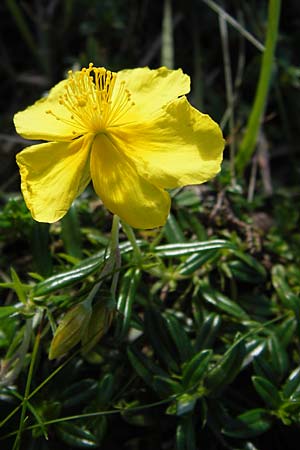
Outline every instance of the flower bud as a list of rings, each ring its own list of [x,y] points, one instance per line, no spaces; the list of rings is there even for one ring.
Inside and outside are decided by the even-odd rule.
[[[60,357],[71,349],[77,344],[79,343],[86,329],[90,319],[92,311],[92,309],[90,305],[86,303],[79,303],[69,310],[62,319],[55,333],[50,346],[49,357],[50,360]]]
[[[114,316],[114,310],[107,306],[107,302],[98,302],[93,308],[93,312],[87,327],[86,327],[82,337],[82,348],[85,353],[91,350],[108,330],[111,324],[112,320]]]

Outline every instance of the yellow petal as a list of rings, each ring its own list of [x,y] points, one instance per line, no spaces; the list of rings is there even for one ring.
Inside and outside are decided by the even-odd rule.
[[[34,219],[38,221],[51,223],[57,221],[65,215],[74,200],[84,189],[90,180],[89,165],[89,153],[92,140],[92,135],[88,135],[78,139],[71,143],[47,143],[28,147],[17,155],[17,162],[20,168],[21,180],[21,187],[25,201]]]
[[[107,208],[130,225],[137,228],[153,228],[161,226],[165,223],[170,207],[170,198],[166,191],[158,188],[141,177],[137,172],[134,166],[122,152],[111,140],[107,135],[99,134],[94,141],[91,154],[91,160],[90,167],[92,180],[95,190]]]
[[[71,112],[66,109],[67,108],[59,103],[59,97],[65,93],[65,87],[68,80],[63,80],[51,89],[49,93],[46,97],[42,98],[24,110],[17,113],[14,117],[14,123],[17,132],[25,138],[36,140],[36,139],[50,141],[69,141],[74,138],[74,130],[78,136],[78,134],[84,134],[85,130],[83,129],[81,133],[78,133],[76,126],[72,121],[71,116]]]
[[[174,70],[170,70],[165,67],[153,70],[146,68],[140,68],[124,70],[118,72],[116,82],[113,93],[113,101],[118,95],[121,82],[125,82],[125,86],[129,91],[134,105],[126,115],[126,120],[135,120],[136,114],[142,114],[143,118],[152,114],[170,101],[175,99],[180,96],[186,94],[190,91],[190,77],[183,73],[181,69]]]
[[[134,163],[140,175],[144,177],[154,184],[163,188],[171,188],[193,184],[200,184],[212,178],[219,172],[223,154],[224,142],[220,128],[209,116],[201,113],[190,105],[185,97],[183,97],[167,104],[156,118],[143,124],[137,124],[115,129],[110,132],[123,151]]]

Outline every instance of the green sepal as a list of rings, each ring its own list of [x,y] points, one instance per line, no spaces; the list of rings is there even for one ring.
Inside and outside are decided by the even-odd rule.
[[[92,309],[92,313],[89,321],[82,334],[81,342],[82,346],[82,352],[86,353],[93,349],[103,336],[108,330],[111,324],[115,314],[115,311],[108,305],[106,300],[102,300],[93,305]]]
[[[79,343],[85,331],[90,319],[92,312],[91,304],[83,302],[76,305],[67,312],[62,319],[55,333],[50,346],[49,355],[49,359],[55,359],[65,354],[66,353]]]

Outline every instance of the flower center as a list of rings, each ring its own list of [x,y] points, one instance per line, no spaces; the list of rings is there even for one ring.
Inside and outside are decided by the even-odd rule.
[[[91,62],[88,68],[84,68],[80,71],[74,72],[70,70],[68,74],[69,77],[66,84],[64,93],[59,98],[59,103],[67,110],[68,114],[64,117],[60,117],[51,110],[45,112],[52,115],[57,119],[70,125],[75,129],[71,132],[77,136],[89,131],[95,133],[99,132],[111,126],[116,126],[134,103],[131,100],[131,94],[125,87],[125,81],[119,83],[118,91],[113,96],[113,92],[116,81],[117,74],[102,67],[96,69]]]

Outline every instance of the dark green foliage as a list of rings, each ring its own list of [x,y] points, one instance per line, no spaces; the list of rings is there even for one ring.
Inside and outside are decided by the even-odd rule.
[[[111,273],[101,275],[106,247],[88,243],[88,233],[82,232],[83,249],[86,244],[94,254],[81,260],[59,260],[53,255],[54,275],[41,281],[36,276],[25,282],[12,270],[11,280],[1,284],[3,294],[9,289],[14,291],[20,303],[1,307],[1,316],[8,320],[2,328],[2,353],[8,365],[25,338],[24,322],[43,310],[45,315],[43,336],[40,346],[28,406],[29,419],[22,437],[24,443],[38,442],[46,448],[45,433],[49,435],[49,444],[70,448],[109,448],[113,445],[136,445],[139,449],[144,443],[181,449],[199,449],[203,443],[208,448],[265,448],[265,437],[274,428],[280,439],[284,439],[285,427],[296,427],[300,415],[298,333],[299,281],[294,263],[285,264],[277,255],[271,272],[264,267],[262,254],[251,255],[236,232],[221,240],[218,232],[206,241],[200,241],[190,224],[181,227],[178,212],[184,213],[187,207],[178,205],[174,217],[186,242],[177,243],[169,233],[167,242],[164,236],[148,237],[147,233],[137,241],[144,254],[141,267],[132,266],[132,247],[126,240],[120,244],[122,264],[116,302],[115,318],[109,331],[90,353],[74,353],[70,360],[49,362],[47,354],[52,334],[47,325],[47,318],[56,321],[60,314],[85,298],[100,275],[102,286],[97,294],[97,301],[107,298]],[[20,373],[14,363],[3,379],[18,381],[12,388],[2,387],[1,396],[3,406],[2,421],[15,408],[27,377],[27,365],[24,359]],[[18,411],[3,425],[3,437],[18,428],[18,415]],[[59,230],[49,229],[52,242],[60,240]],[[242,262],[238,274],[230,269],[235,261]],[[263,248],[269,248],[269,234],[262,241]],[[250,269],[256,281],[248,280]],[[27,341],[28,356],[32,349]],[[117,426],[118,434],[111,433]]]

